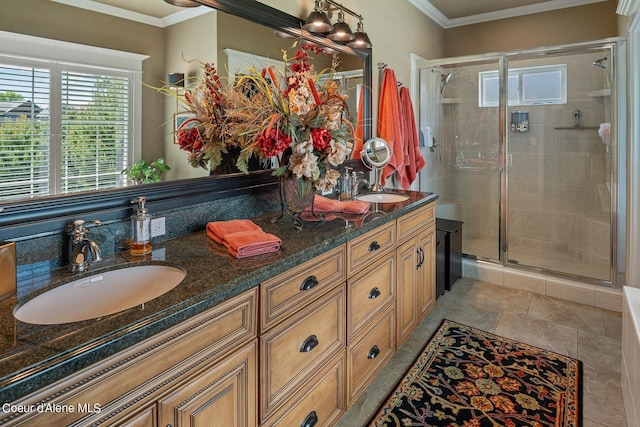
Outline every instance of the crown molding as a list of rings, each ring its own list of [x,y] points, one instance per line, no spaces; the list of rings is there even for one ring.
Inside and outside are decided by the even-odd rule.
[[[526,15],[579,6],[605,1],[607,0],[552,0],[532,5],[512,8],[489,13],[485,13],[450,19],[444,15],[427,0],[409,0],[409,2],[415,6],[421,11],[444,29],[480,23]],[[624,2],[639,3],[640,0],[620,0]]]
[[[618,5],[616,12],[617,14],[625,16],[629,16],[631,15],[640,9],[640,0],[619,0]]]
[[[144,14],[90,0],[51,0],[57,3],[80,8],[137,22],[157,27],[164,28],[190,19],[204,14],[214,12],[212,8],[206,6],[202,6],[194,8],[186,8],[176,13],[167,16],[163,18],[159,18]]]

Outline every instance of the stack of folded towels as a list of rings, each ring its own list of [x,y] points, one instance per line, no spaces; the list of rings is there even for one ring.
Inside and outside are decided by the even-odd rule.
[[[357,200],[349,201],[341,201],[324,197],[316,194],[314,198],[313,207],[313,211],[317,213],[330,213],[330,212],[347,214],[358,215],[364,214],[368,212],[370,208],[370,203]]]
[[[208,236],[215,241],[226,246],[231,255],[237,258],[243,258],[278,251],[282,242],[280,238],[272,234],[264,232],[258,225],[249,220],[231,220],[227,221],[221,221],[211,222],[207,224],[206,229]]]

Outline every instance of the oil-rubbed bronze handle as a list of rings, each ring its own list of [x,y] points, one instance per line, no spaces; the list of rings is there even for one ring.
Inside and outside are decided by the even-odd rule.
[[[368,298],[370,299],[374,299],[381,295],[379,288],[375,287],[370,291]]]
[[[374,241],[370,243],[368,250],[370,251],[374,251],[379,249],[380,248],[380,244],[376,241]]]
[[[311,411],[303,421],[301,425],[301,427],[312,427],[316,425],[318,421],[318,417],[316,411]]]
[[[416,253],[418,257],[418,260],[416,266],[416,270],[417,270],[421,267],[422,263],[422,258],[421,256],[420,249],[419,246],[416,250]]]
[[[300,352],[310,352],[320,343],[315,335],[311,335],[303,342],[300,348]]]
[[[300,286],[300,290],[305,291],[309,290],[313,288],[319,284],[319,282],[316,276],[312,275],[310,275],[304,280]]]
[[[379,355],[380,351],[379,347],[376,345],[374,345],[370,350],[367,357],[369,358],[367,359],[374,359]]]

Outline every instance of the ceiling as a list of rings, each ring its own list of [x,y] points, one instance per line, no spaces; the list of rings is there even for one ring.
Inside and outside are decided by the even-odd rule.
[[[407,0],[443,28],[448,28],[530,14],[600,2],[605,0]],[[181,8],[170,5],[161,0],[51,0],[57,2],[98,11],[109,14],[162,27],[169,25],[205,12],[210,9],[206,7],[190,8]]]

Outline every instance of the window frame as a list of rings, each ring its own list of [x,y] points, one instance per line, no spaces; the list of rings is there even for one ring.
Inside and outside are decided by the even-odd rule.
[[[508,74],[508,81],[517,77],[517,98],[510,90],[508,94],[508,106],[521,106],[542,105],[567,104],[567,64],[552,64],[550,65],[525,67],[509,69]],[[557,98],[549,98],[529,101],[524,98],[525,85],[523,81],[525,76],[539,74],[551,73],[549,72],[560,72],[560,96]],[[486,101],[486,82],[490,79],[499,79],[499,74],[498,70],[487,70],[478,73],[478,91],[479,107],[497,107],[500,101]],[[495,99],[499,99],[498,95]]]
[[[49,196],[74,193],[62,193],[61,158],[61,93],[62,85],[61,76],[64,71],[78,71],[99,74],[104,73],[127,77],[129,81],[128,144],[126,155],[130,163],[138,160],[141,156],[142,126],[142,62],[149,56],[138,54],[19,34],[0,31],[0,61],[10,65],[45,68],[50,71],[49,105],[50,109],[50,164],[58,166],[49,168]]]

